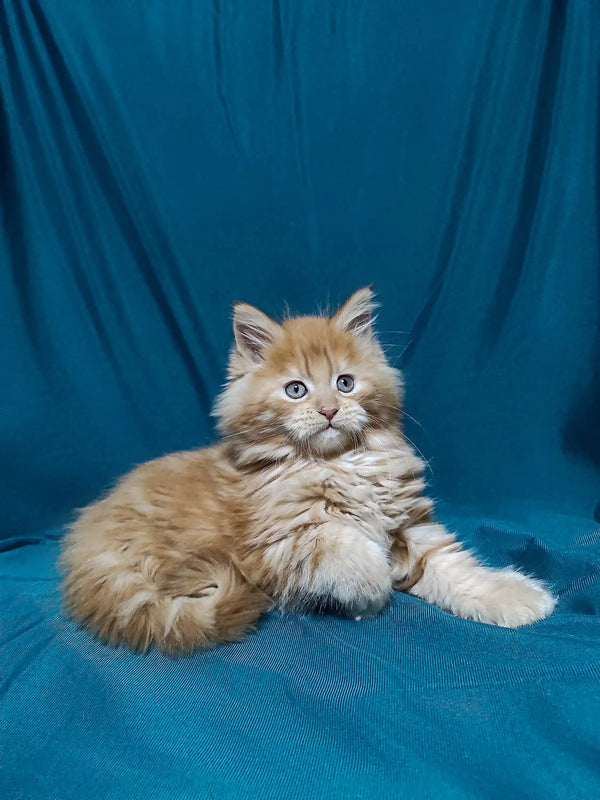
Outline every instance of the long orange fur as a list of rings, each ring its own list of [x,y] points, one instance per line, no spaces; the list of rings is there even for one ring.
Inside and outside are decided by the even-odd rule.
[[[172,655],[243,637],[264,611],[277,606],[292,611],[331,607],[356,618],[378,613],[389,601],[393,588],[406,590],[460,616],[508,626],[526,624],[549,614],[555,601],[540,583],[514,570],[492,570],[478,563],[432,516],[432,502],[424,496],[423,464],[401,433],[401,378],[388,362],[372,330],[373,297],[369,288],[356,292],[333,317],[292,318],[279,325],[251,305],[237,304],[234,311],[235,343],[230,356],[228,381],[214,409],[223,440],[213,447],[172,454],[144,464],[125,476],[109,495],[84,509],[65,538],[62,554],[64,604],[71,615],[106,642],[144,650],[153,645]],[[304,397],[289,397],[285,387],[296,382],[307,388]],[[340,376],[351,378],[351,392],[339,389]]]

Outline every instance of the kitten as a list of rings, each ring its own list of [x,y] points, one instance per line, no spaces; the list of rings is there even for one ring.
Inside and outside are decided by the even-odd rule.
[[[422,496],[424,466],[402,435],[399,420],[402,394],[400,374],[388,364],[372,329],[373,297],[369,287],[357,291],[333,317],[294,317],[280,325],[249,304],[234,305],[234,344],[230,357],[228,381],[214,408],[223,442],[208,448],[172,454],[143,464],[122,479],[109,495],[84,509],[65,538],[61,562],[65,574],[63,590],[66,609],[104,641],[144,651],[153,644],[170,655],[241,638],[262,613],[272,608],[306,611],[330,608],[355,618],[376,614],[388,604],[393,589],[405,590],[458,616],[509,627],[524,625],[551,614],[555,601],[541,583],[512,569],[493,569],[483,566],[432,518],[432,501]]]

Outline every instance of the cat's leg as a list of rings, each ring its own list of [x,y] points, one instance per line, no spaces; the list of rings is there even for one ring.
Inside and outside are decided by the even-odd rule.
[[[281,586],[278,599],[283,608],[293,608],[307,609],[331,605],[344,613],[357,618],[375,615],[389,602],[392,589],[390,561],[386,547],[366,535],[362,529],[354,524],[340,520],[332,520],[321,524],[315,530],[309,545],[305,545],[306,553],[295,555],[296,568],[280,570],[280,574],[288,574],[286,584]]]
[[[555,600],[542,583],[511,568],[495,569],[484,566],[441,525],[431,522],[406,528],[400,533],[392,548],[394,588],[406,591],[460,617],[507,627],[515,627],[531,623],[550,615],[555,605]]]

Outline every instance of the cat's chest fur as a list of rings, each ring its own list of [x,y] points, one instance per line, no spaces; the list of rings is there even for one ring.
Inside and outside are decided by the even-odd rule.
[[[365,527],[365,534],[379,538],[378,533],[384,534],[400,526],[406,517],[407,504],[423,489],[423,464],[407,445],[378,441],[378,447],[364,447],[327,459],[296,459],[271,466],[248,480],[249,498],[253,507],[252,517],[257,523],[262,518],[267,529],[273,521],[288,522],[293,526],[330,517],[353,520]],[[268,530],[262,531],[268,538]]]
[[[390,533],[404,525],[409,517],[411,505],[423,490],[422,463],[404,442],[378,440],[373,447],[366,446],[328,459],[295,459],[270,466],[250,477],[246,485],[246,512],[249,518],[247,533],[239,543],[242,560],[252,565],[253,572],[260,574],[260,583],[269,591],[278,595],[286,592],[288,597],[279,598],[294,605],[300,595],[332,596],[334,589],[345,582],[349,573],[367,581],[369,572],[376,572],[381,583],[381,571],[385,571],[391,543]]]

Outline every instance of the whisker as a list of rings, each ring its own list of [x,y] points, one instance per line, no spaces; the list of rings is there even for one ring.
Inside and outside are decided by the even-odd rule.
[[[406,440],[414,449],[418,454],[425,465],[428,468],[432,475],[434,474],[429,462],[423,453],[411,439],[405,434],[403,435]]]
[[[399,358],[403,358],[402,357],[406,351],[410,346],[413,342],[413,339],[410,339],[405,346],[402,351],[399,357]]]
[[[401,413],[412,421],[420,427],[423,428],[423,425],[417,420],[413,417],[407,412],[403,409],[401,409]]]
[[[430,472],[433,477],[434,473],[431,467],[430,462],[425,456],[418,446],[415,443],[405,432],[397,433],[390,430],[388,433],[392,434],[393,441],[400,447],[403,445],[409,444],[419,456],[425,466]],[[366,427],[371,431],[371,435],[375,434],[375,432],[381,429],[370,424]]]

